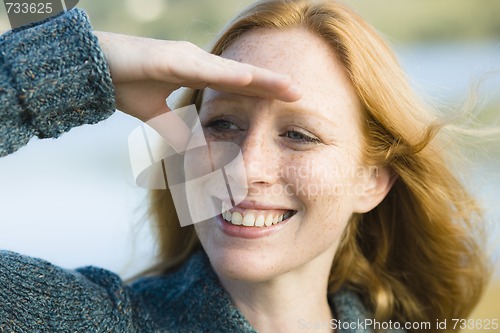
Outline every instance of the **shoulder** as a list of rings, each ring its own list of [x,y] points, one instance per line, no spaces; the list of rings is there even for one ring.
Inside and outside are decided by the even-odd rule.
[[[407,332],[403,328],[403,324],[394,321],[382,322],[376,321],[366,307],[357,293],[347,288],[343,288],[329,297],[331,305],[334,308],[335,316],[333,323],[334,328],[340,333],[358,333],[375,332],[379,329],[385,329],[385,333],[403,333]]]

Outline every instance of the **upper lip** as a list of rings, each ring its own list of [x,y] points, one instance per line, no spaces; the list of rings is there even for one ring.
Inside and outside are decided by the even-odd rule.
[[[270,203],[259,202],[252,200],[245,200],[235,206],[242,209],[263,210],[294,210],[292,209],[279,205],[270,204]]]

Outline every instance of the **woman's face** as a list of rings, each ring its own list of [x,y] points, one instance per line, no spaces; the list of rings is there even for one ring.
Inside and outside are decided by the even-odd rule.
[[[265,281],[289,274],[309,272],[316,274],[324,272],[327,277],[339,241],[349,219],[354,212],[364,212],[373,207],[367,207],[366,192],[373,178],[368,169],[360,165],[362,138],[360,126],[360,104],[351,84],[333,50],[323,41],[308,31],[297,29],[279,31],[260,29],[246,33],[232,44],[221,56],[270,69],[291,76],[304,95],[299,101],[291,103],[219,92],[211,89],[205,90],[200,113],[200,119],[208,142],[220,141],[236,143],[241,148],[248,185],[248,196],[241,204],[220,216],[195,225],[196,231],[213,267],[220,277],[248,281]]]

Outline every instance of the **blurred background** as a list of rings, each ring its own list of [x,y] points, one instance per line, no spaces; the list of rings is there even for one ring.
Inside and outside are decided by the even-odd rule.
[[[109,119],[97,125],[78,127],[57,140],[32,140],[28,146],[13,154],[0,160],[0,247],[45,259],[68,268],[91,265],[107,268],[127,277],[150,265],[154,254],[154,238],[149,228],[146,209],[146,191],[135,186],[129,163],[127,140],[129,134],[140,122],[118,112]],[[499,120],[500,114],[500,0],[397,0],[345,0],[344,2],[354,8],[380,31],[393,46],[415,89],[431,103],[447,109],[459,109],[471,94],[471,88],[479,81],[477,109],[481,111],[478,117],[480,123],[487,125]],[[188,40],[205,49],[222,26],[241,9],[253,1],[247,0],[81,0],[78,7],[86,10],[95,29],[133,35],[165,39]],[[473,153],[476,161],[465,176],[471,189],[478,195],[486,210],[492,242],[489,247],[493,257],[498,258],[500,182],[500,142],[490,142],[482,145]],[[474,317],[480,319],[500,319],[500,273],[497,265],[495,277]],[[0,33],[10,29],[4,7],[0,4]]]

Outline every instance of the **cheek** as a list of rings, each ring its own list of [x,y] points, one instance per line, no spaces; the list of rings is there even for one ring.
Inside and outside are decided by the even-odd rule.
[[[201,244],[205,251],[211,259],[217,258],[217,253],[221,250],[223,246],[223,242],[221,243],[215,231],[216,230],[215,221],[206,221],[194,224],[196,234]]]
[[[202,243],[202,244],[206,244],[207,242],[207,238],[209,237],[208,233],[209,229],[207,226],[208,223],[207,223],[201,222],[203,223],[198,223],[194,224],[195,231],[199,239]]]
[[[355,184],[356,164],[352,160],[347,157],[343,158],[326,154],[302,154],[298,155],[288,159],[287,176],[286,182],[293,193],[301,202],[304,209],[304,216],[306,220],[317,224],[326,221],[326,227],[330,229],[336,229],[341,228],[349,219],[353,211],[353,204],[357,185]]]
[[[356,185],[355,183],[356,167],[355,163],[351,160],[319,153],[314,155],[310,154],[297,155],[292,156],[284,162],[284,168],[285,181],[289,186],[294,188],[296,195],[307,201],[315,202],[320,201],[334,201],[351,196]]]

